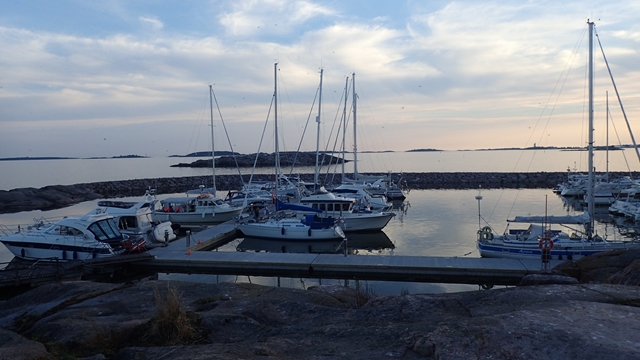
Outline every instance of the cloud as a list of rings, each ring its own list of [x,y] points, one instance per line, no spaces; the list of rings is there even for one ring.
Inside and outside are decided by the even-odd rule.
[[[270,0],[265,1],[249,0],[233,1],[230,11],[223,13],[220,17],[220,22],[226,30],[227,34],[237,37],[262,36],[278,34],[286,34],[294,31],[296,27],[312,19],[323,16],[332,16],[336,15],[335,11],[328,7],[310,1]]]
[[[137,19],[144,25],[149,26],[154,30],[161,30],[164,26],[164,24],[159,20],[155,18],[141,16]]]

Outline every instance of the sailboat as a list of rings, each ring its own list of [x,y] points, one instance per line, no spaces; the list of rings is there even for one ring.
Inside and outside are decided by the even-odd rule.
[[[313,193],[300,198],[299,203],[305,206],[321,211],[328,216],[343,219],[342,229],[346,232],[368,232],[379,231],[383,229],[395,215],[395,213],[380,210],[374,211],[368,208],[362,207],[356,208],[356,200],[329,192],[324,187],[319,185],[320,143],[320,132],[322,101],[322,91],[323,69],[320,69],[320,75],[318,113],[316,120],[317,124],[316,155],[316,163],[314,176]],[[299,215],[303,216],[309,213],[308,211],[301,211]]]
[[[588,20],[589,32],[589,139],[588,147],[589,155],[589,171],[586,179],[587,203],[587,212],[580,216],[524,216],[518,217],[508,222],[525,223],[531,224],[525,229],[512,229],[502,234],[495,234],[490,226],[481,227],[481,216],[479,212],[477,238],[477,246],[482,257],[490,257],[524,259],[561,260],[571,260],[606,251],[635,248],[640,248],[640,242],[634,241],[609,241],[593,234],[594,224],[594,198],[595,176],[593,168],[593,113],[593,45],[594,23]],[[560,230],[552,230],[549,224],[570,225],[581,225],[585,228],[584,234],[579,235],[575,233],[569,234]],[[480,202],[483,196],[477,195],[478,208],[480,212]]]
[[[235,227],[246,236],[280,240],[337,240],[346,238],[338,220],[332,217],[318,216],[324,212],[320,209],[289,203],[285,203],[278,199],[274,192],[275,212],[268,216],[262,217],[258,214],[252,218],[244,218]],[[275,189],[279,189],[280,175],[280,169],[277,118],[277,63],[274,63],[274,104],[275,148]],[[301,212],[310,212],[299,219],[298,217]]]
[[[188,196],[190,194],[194,194],[193,190],[188,191],[186,196],[180,197],[174,197],[160,200],[161,207],[155,209],[153,214],[156,221],[170,221],[175,224],[185,227],[208,225],[213,225],[228,221],[233,219],[241,213],[243,208],[240,206],[233,206],[216,196],[215,155],[213,117],[213,94],[212,85],[209,85],[210,108],[211,118],[211,153],[213,170],[212,179],[212,188],[206,190],[203,184],[195,192],[195,196]]]
[[[353,101],[353,133],[354,131],[353,144],[354,170],[353,179],[348,179],[345,175],[343,162],[342,169],[342,183],[332,190],[341,195],[348,195],[360,201],[364,204],[368,203],[370,206],[374,201],[377,209],[389,209],[392,205],[387,201],[392,200],[404,200],[406,197],[404,191],[391,181],[391,176],[390,172],[387,176],[370,176],[359,174],[358,169],[357,125],[357,94],[355,90],[355,73],[352,73]],[[343,152],[345,151],[344,138],[343,136]],[[346,126],[346,112],[343,116]],[[345,113],[346,111],[346,95],[345,97]]]

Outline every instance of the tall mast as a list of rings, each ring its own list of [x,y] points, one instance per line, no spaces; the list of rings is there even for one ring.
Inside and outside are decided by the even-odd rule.
[[[323,70],[321,67],[320,72],[319,98],[318,105],[318,114],[316,118],[317,126],[317,133],[316,152],[316,156],[314,180],[314,192],[318,190],[316,188],[319,183],[319,154],[320,132],[321,117],[322,95],[322,86],[323,74]]]
[[[593,41],[594,23],[588,20],[589,30],[589,58],[588,62],[589,70],[588,77],[589,109],[589,131],[588,154],[588,164],[589,168],[588,177],[588,187],[587,191],[588,201],[588,205],[589,225],[587,229],[587,237],[591,240],[593,231],[594,217],[594,199],[593,188],[594,184],[593,153],[593,134],[594,130],[593,126],[594,120],[593,97]]]
[[[353,115],[354,137],[354,144],[353,148],[354,152],[354,180],[358,180],[357,159],[357,135],[356,131],[357,127],[356,121],[357,107],[357,96],[355,88],[355,73],[352,73],[353,98]]]
[[[275,182],[275,196],[277,196],[277,192],[279,188],[280,170],[279,147],[278,133],[277,118],[277,111],[278,107],[277,98],[277,67],[278,63],[274,63],[274,105],[275,105],[274,109],[275,139],[275,177],[276,175]]]
[[[211,129],[211,146],[212,168],[212,185],[213,195],[217,194],[216,193],[216,188],[215,165],[214,142],[214,138],[213,115],[213,109],[212,102],[213,104],[212,91],[212,85],[209,85],[210,99],[210,119],[211,125],[210,123]]]
[[[348,77],[347,75],[345,86],[344,104],[343,111],[343,123],[342,130],[343,128],[342,134],[343,132],[342,143],[342,178],[341,180],[344,184],[345,176],[345,153],[346,135],[347,115],[346,116],[347,111],[348,87]]]
[[[606,91],[606,150],[606,176],[607,182],[609,179],[609,142],[608,138],[609,134],[609,112],[608,95],[608,91]]]

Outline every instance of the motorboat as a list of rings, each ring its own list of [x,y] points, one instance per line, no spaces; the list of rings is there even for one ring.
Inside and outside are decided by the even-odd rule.
[[[104,200],[98,202],[98,208],[92,212],[96,214],[105,213],[113,216],[120,232],[134,239],[144,238],[147,243],[166,243],[176,239],[175,231],[179,226],[173,226],[170,221],[158,222],[153,220],[153,211],[156,201],[148,191],[144,200],[137,202],[131,202]]]
[[[40,222],[27,230],[13,233],[5,233],[0,240],[15,257],[28,260],[87,260],[110,257],[123,253],[129,250],[140,250],[145,242],[132,239],[120,232],[114,220],[114,216],[106,213],[90,214],[79,217],[67,217],[52,223]]]
[[[194,196],[174,197],[163,199],[159,201],[160,206],[153,209],[153,220],[159,222],[169,221],[174,224],[178,224],[182,227],[193,227],[207,225],[213,225],[232,220],[242,212],[243,208],[240,206],[234,206],[227,203],[218,197],[203,191],[200,195]]]
[[[315,209],[322,211],[322,213],[334,218],[339,218],[343,220],[343,229],[345,232],[366,231],[378,231],[383,229],[396,214],[392,212],[382,211],[373,211],[365,209],[359,210],[354,209],[356,202],[355,199],[337,196],[321,187],[319,191],[311,195],[304,197],[300,200],[300,204]],[[307,214],[303,211],[302,214]]]
[[[353,184],[343,183],[332,189],[331,192],[339,196],[356,199],[356,203],[355,207],[361,209],[366,209],[374,211],[390,211],[394,205],[383,195],[375,196],[369,192],[364,184]]]

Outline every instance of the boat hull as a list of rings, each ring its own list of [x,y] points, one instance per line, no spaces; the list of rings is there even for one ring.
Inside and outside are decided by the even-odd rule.
[[[252,223],[238,224],[237,229],[242,232],[245,236],[260,238],[287,240],[302,240],[306,241],[323,240],[342,240],[341,234],[332,227],[320,229],[312,229],[308,226],[304,225],[299,221],[295,220],[286,222],[278,221],[254,222]]]
[[[160,222],[164,222],[169,221],[174,224],[178,224],[183,227],[209,225],[213,225],[218,224],[232,220],[242,212],[242,208],[232,208],[227,211],[210,212],[167,212],[155,211],[153,215],[155,221]]]
[[[14,256],[22,259],[31,260],[43,260],[47,259],[52,260],[88,260],[109,257],[116,255],[112,248],[107,244],[102,243],[70,242],[61,242],[56,244],[39,242],[35,239],[30,239],[26,237],[23,239],[3,239],[1,241]]]
[[[582,243],[578,242],[575,244],[557,244],[550,251],[550,256],[549,260],[576,260],[582,257],[608,251],[619,250],[623,250],[640,247],[639,243],[612,243],[608,242],[594,243]],[[479,241],[477,244],[481,257],[496,258],[542,260],[542,251],[537,244],[507,244],[484,242]]]

